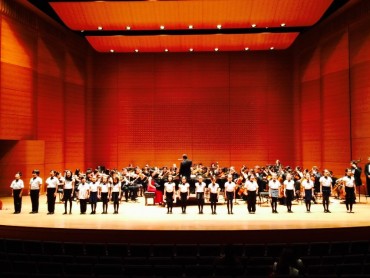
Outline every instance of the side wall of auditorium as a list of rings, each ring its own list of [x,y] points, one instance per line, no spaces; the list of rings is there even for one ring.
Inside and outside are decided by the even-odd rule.
[[[367,158],[370,154],[370,77],[370,2],[362,0],[360,4],[311,30],[296,41],[292,49],[294,57],[294,80],[293,89],[294,93],[295,143],[295,153],[298,164],[304,164],[307,168],[316,165],[322,169],[326,167],[332,170],[339,176],[344,174],[344,169],[349,166],[350,159],[361,160],[361,168],[367,162]]]
[[[87,145],[85,120],[87,92],[87,67],[88,53],[90,48],[84,40],[38,16],[15,1],[0,1],[0,41],[1,45],[0,82],[0,196],[10,196],[10,183],[17,171],[21,171],[27,184],[33,169],[39,168],[43,178],[48,176],[50,169],[62,170],[68,167],[73,169],[77,167],[84,167],[85,159],[85,150]]]

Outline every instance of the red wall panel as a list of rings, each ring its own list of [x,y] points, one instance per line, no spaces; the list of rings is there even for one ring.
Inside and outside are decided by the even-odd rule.
[[[107,167],[119,167],[132,163],[142,165],[148,163],[152,165],[172,165],[185,152],[197,163],[201,162],[206,165],[216,161],[225,161],[227,166],[234,165],[239,166],[251,160],[263,163],[271,162],[288,152],[285,159],[291,159],[293,136],[285,134],[289,127],[278,123],[287,123],[293,114],[288,108],[291,104],[290,75],[291,69],[285,65],[290,56],[285,54],[235,53],[225,54],[203,53],[193,54],[121,55],[114,55],[115,59],[111,59],[109,54],[98,54],[94,62],[94,76],[109,76],[109,81],[103,81],[103,86],[98,77],[95,83],[93,110],[95,128],[99,130],[103,128],[111,135],[102,139],[94,138],[94,163],[98,165],[105,163]],[[279,144],[271,140],[271,136],[279,136]]]

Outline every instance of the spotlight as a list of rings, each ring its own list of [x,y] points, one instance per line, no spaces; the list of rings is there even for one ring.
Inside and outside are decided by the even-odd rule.
[[[249,49],[249,47],[245,47],[245,51],[248,51]]]
[[[258,25],[256,24],[251,24],[251,27],[254,28]]]
[[[217,48],[213,49],[217,52],[219,49]]]
[[[286,25],[286,23],[281,23],[281,27],[285,27]]]
[[[126,26],[126,30],[131,30],[131,27],[130,26]]]
[[[189,29],[193,29],[193,25],[189,25],[188,27]]]
[[[110,52],[113,53],[115,52],[114,49],[110,49]]]
[[[270,46],[270,50],[274,50],[274,49],[273,45],[271,48]]]
[[[103,30],[103,27],[102,26],[98,26],[97,29],[99,30]]]
[[[221,23],[220,25],[219,23],[217,26],[217,29],[221,29],[222,27]]]
[[[164,30],[165,28],[164,24],[163,26],[162,24],[160,27],[161,30]]]

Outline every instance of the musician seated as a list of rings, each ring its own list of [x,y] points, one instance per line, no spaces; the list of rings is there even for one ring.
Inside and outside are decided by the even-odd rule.
[[[154,204],[162,204],[163,196],[163,195],[162,191],[157,189],[157,185],[159,188],[159,185],[155,183],[155,180],[151,177],[148,178],[147,191],[145,192],[153,192],[155,193]]]

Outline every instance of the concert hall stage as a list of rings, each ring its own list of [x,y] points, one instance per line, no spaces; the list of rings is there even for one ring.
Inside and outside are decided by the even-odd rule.
[[[181,214],[181,207],[173,207],[173,214],[166,214],[167,209],[161,206],[155,205],[144,206],[145,202],[143,197],[139,197],[137,202],[121,202],[118,214],[113,214],[113,205],[109,204],[108,215],[101,214],[102,205],[98,202],[97,215],[90,215],[90,205],[85,215],[80,215],[79,204],[73,203],[72,215],[63,215],[64,205],[60,203],[56,203],[56,210],[54,215],[47,215],[46,198],[44,194],[40,199],[40,209],[38,214],[29,214],[31,205],[29,196],[23,196],[22,213],[13,215],[13,201],[11,197],[1,198],[4,207],[0,212],[0,238],[10,238],[53,241],[75,242],[74,241],[112,243],[204,243],[257,243],[332,241],[349,240],[368,240],[370,232],[370,220],[369,215],[370,203],[363,195],[358,203],[354,205],[354,213],[347,213],[345,205],[338,200],[331,198],[330,209],[332,213],[324,213],[322,204],[312,204],[311,213],[306,213],[304,203],[294,201],[292,209],[295,213],[287,213],[285,205],[278,205],[278,214],[272,214],[268,203],[258,204],[256,214],[248,214],[246,203],[240,199],[234,206],[234,215],[228,215],[226,205],[221,202],[217,207],[217,215],[211,215],[210,205],[205,205],[204,214],[198,214],[198,209],[196,205],[188,206],[186,215]]]

